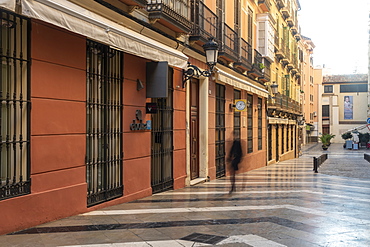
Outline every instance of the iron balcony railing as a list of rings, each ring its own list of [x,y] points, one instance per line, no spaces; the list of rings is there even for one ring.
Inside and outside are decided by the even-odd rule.
[[[287,46],[286,45],[285,51],[285,55],[288,60],[291,61],[291,51],[289,47]]]
[[[292,57],[292,62],[294,66],[294,68],[297,68],[298,70],[298,63],[297,54],[293,54]]]
[[[285,56],[286,53],[286,43],[284,39],[282,37],[281,39],[280,46],[281,50]]]
[[[149,0],[147,4],[147,10],[149,13],[149,19],[152,20],[163,19],[169,22],[173,25],[180,29],[184,32],[189,32],[191,29],[190,14],[188,2],[187,0]]]
[[[246,41],[242,38],[240,40],[240,58],[238,63],[235,63],[242,66],[248,70],[251,69],[253,61],[253,50],[251,45]]]
[[[279,35],[277,31],[275,31],[274,41],[275,45],[275,46],[279,48],[280,38],[279,40]]]
[[[263,77],[268,81],[270,81],[271,75],[271,63],[267,60],[265,58],[264,63],[264,67],[265,65],[263,72]]]
[[[276,95],[268,100],[268,107],[271,108],[275,108],[278,110],[287,112],[291,112],[296,113],[296,114],[301,113],[302,106],[303,105],[298,102],[285,95],[281,94],[276,94]]]
[[[220,33],[219,37],[221,37],[221,46],[219,50],[220,55],[228,57],[236,61],[237,60],[239,56],[239,52],[238,35],[236,31],[235,31],[231,28],[225,23],[221,23]]]
[[[262,56],[255,48],[254,51],[254,64],[262,64]]]
[[[190,35],[190,40],[201,40],[205,43],[209,37],[217,37],[219,28],[218,19],[217,15],[210,10],[204,3],[199,0],[191,0],[191,19],[193,26]]]

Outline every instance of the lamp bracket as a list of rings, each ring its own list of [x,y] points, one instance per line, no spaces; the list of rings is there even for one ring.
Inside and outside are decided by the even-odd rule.
[[[188,66],[186,70],[183,70],[183,88],[185,88],[186,83],[189,79],[194,78],[198,78],[201,76],[206,77],[210,77],[212,72],[213,71],[203,70],[204,71],[200,70],[197,66],[189,64],[188,62]]]

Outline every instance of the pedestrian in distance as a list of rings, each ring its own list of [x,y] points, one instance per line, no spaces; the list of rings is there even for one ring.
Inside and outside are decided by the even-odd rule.
[[[231,193],[236,190],[235,181],[235,174],[239,169],[239,165],[242,159],[243,154],[241,142],[239,137],[235,131],[233,133],[233,141],[232,146],[229,153],[228,160],[231,166],[230,168],[231,174],[230,178],[231,182],[231,188],[229,193]]]

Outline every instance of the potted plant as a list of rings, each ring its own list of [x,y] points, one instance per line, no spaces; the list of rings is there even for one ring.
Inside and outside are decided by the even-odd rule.
[[[254,65],[253,63],[253,68],[258,69],[256,70],[262,71],[265,67],[266,66],[262,63],[255,63]]]
[[[331,142],[331,139],[335,137],[335,135],[329,134],[324,134],[319,137],[319,138],[322,144],[322,146],[323,150],[327,150]]]

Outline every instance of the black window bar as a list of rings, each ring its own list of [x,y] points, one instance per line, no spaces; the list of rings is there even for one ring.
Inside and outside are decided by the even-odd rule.
[[[119,51],[112,49],[105,45],[91,41],[87,41],[87,118],[86,169],[86,176],[88,189],[87,194],[87,205],[92,206],[119,197],[123,195],[122,168],[123,153],[122,152],[122,96],[121,91],[123,79],[122,68],[123,70],[123,53]]]
[[[169,89],[169,93],[167,98],[153,98],[152,102],[157,104],[158,109],[157,113],[152,115],[151,148],[151,179],[152,193],[157,193],[168,190],[173,189],[173,148],[174,150],[173,141],[173,89]]]
[[[30,152],[30,116],[29,73],[30,69],[29,50],[29,37],[30,23],[28,19],[13,13],[0,9],[0,58],[1,62],[0,75],[0,98],[1,102],[0,119],[0,200],[6,199],[23,195],[30,193],[30,160],[29,156]]]
[[[258,150],[262,150],[263,146],[262,142],[263,138],[263,131],[262,124],[263,126],[262,115],[262,99],[260,98],[258,98],[258,130]]]
[[[247,99],[249,108],[248,106],[247,111],[247,136],[248,134],[247,141],[247,151],[248,153],[252,153],[253,151],[253,95],[249,95],[248,93]]]
[[[272,160],[272,150],[273,144],[272,140],[273,142],[272,137],[272,129],[273,129],[271,124],[269,124],[268,127],[268,161]]]
[[[234,112],[234,137],[237,138],[241,139],[241,112],[235,111]],[[234,89],[234,103],[236,99],[241,99],[241,91],[239,90]]]
[[[225,176],[225,129],[226,131],[225,124],[225,86],[220,84],[216,84],[216,126],[215,131],[216,131],[215,135],[216,141],[215,139],[216,153],[216,176],[217,178]]]

